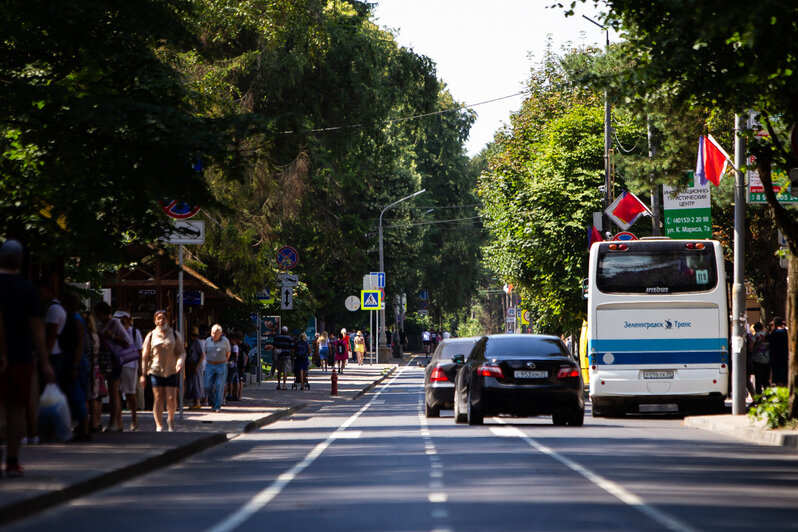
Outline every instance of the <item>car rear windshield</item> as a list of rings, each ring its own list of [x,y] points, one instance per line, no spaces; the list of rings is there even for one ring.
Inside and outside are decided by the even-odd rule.
[[[461,354],[467,356],[471,351],[476,340],[470,341],[466,341],[446,343],[441,346],[440,358],[443,359],[451,358],[456,355]]]
[[[539,338],[531,337],[518,336],[514,337],[491,338],[487,341],[485,358],[499,357],[505,359],[514,359],[571,356],[561,341],[555,338]]]
[[[608,246],[601,245],[598,254],[598,265],[596,275],[596,288],[604,293],[627,293],[660,294],[712,291],[718,283],[714,246],[708,245],[702,249],[687,249],[685,242],[679,242],[644,243],[628,242],[628,249],[621,251],[610,251]]]

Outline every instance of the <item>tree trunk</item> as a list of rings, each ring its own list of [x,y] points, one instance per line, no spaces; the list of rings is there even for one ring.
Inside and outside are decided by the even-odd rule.
[[[773,154],[769,152],[756,153],[760,177],[768,203],[777,226],[782,230],[789,248],[788,278],[786,300],[786,323],[788,331],[789,347],[788,379],[789,391],[789,413],[791,418],[798,418],[798,399],[795,395],[798,391],[798,360],[796,360],[798,345],[798,221],[776,199],[772,184],[771,165],[773,161]],[[775,137],[775,133],[769,128],[771,136]]]
[[[787,309],[787,315],[789,346],[788,383],[790,395],[789,400],[789,412],[791,418],[798,418],[798,400],[795,395],[798,390],[798,288],[798,255],[790,253],[789,261],[788,278]]]

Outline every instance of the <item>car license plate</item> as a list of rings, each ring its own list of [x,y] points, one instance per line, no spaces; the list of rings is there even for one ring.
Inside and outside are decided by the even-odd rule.
[[[644,379],[674,379],[674,370],[645,370],[643,374]]]
[[[548,378],[548,371],[515,371],[514,374],[515,378],[522,379],[533,379]]]

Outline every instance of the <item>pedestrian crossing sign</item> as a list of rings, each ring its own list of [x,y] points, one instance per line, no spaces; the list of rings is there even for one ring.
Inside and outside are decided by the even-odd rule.
[[[382,291],[378,289],[373,290],[361,290],[361,309],[366,310],[380,310],[382,301]]]

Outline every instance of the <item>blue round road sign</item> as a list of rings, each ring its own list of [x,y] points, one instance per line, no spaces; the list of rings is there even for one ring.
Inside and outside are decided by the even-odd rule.
[[[284,246],[278,250],[277,255],[277,263],[279,267],[286,269],[291,269],[295,267],[298,261],[298,252],[293,248],[289,246]]]

